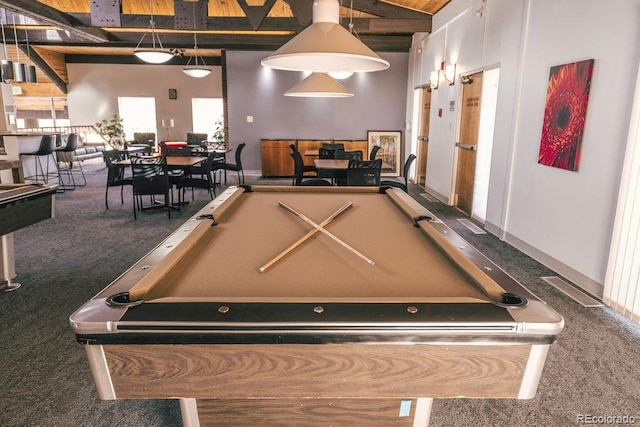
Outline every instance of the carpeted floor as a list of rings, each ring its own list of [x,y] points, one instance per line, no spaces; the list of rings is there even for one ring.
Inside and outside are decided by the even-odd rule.
[[[88,186],[56,196],[56,217],[14,233],[19,290],[0,295],[0,426],[176,426],[181,424],[179,406],[176,401],[99,401],[85,356],[68,324],[69,315],[160,242],[184,221],[210,200],[205,190],[197,190],[195,202],[168,218],[165,211],[145,212],[133,221],[130,189],[125,189],[125,204],[120,204],[119,189],[110,189],[110,210],[104,208],[104,186],[106,171],[99,161],[85,163]],[[640,328],[608,308],[584,308],[540,279],[554,273],[489,234],[475,235],[456,220],[464,215],[438,202],[429,202],[419,195],[421,188],[413,186],[411,192],[414,197],[482,252],[565,317],[566,327],[551,350],[536,397],[529,401],[448,399],[435,401],[431,421],[432,426],[576,426],[579,414],[632,416],[640,423]],[[265,180],[255,177],[247,179],[248,183],[288,184],[290,180]]]

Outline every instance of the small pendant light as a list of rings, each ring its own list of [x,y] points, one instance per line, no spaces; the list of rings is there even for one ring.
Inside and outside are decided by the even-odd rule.
[[[9,60],[9,58],[6,45],[4,24],[4,20],[6,17],[6,11],[3,10],[2,16],[0,20],[0,27],[2,31],[2,35],[5,54],[5,58],[0,63],[0,68],[2,81],[6,84],[10,84],[14,77],[13,70],[13,62]]]

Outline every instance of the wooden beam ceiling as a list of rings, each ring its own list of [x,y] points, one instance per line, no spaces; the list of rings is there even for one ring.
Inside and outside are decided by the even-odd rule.
[[[14,30],[21,50],[26,52],[39,71],[39,81],[45,81],[62,93],[66,93],[66,62],[113,62],[136,63],[133,51],[149,27],[151,10],[149,0],[0,0],[0,19],[5,26],[3,35],[8,45],[15,45]],[[171,63],[179,64],[191,55],[193,44],[193,33],[197,32],[199,55],[219,61],[222,50],[247,50],[274,51],[312,23],[312,0],[185,0],[152,0],[155,25],[163,45],[179,54]],[[408,52],[413,32],[431,32],[431,16],[451,0],[339,0],[341,4],[341,22],[347,29],[349,23],[353,23],[353,30],[366,45],[377,52]],[[30,51],[24,48],[27,36],[31,47]]]

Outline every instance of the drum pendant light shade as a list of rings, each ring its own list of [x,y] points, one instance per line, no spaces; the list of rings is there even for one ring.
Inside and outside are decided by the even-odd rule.
[[[289,90],[283,95],[291,97],[352,97],[354,93],[351,93],[342,85],[325,73],[311,73],[309,76]]]
[[[263,66],[281,70],[298,71],[311,71],[334,72],[342,71],[361,72],[368,72],[386,70],[389,66],[389,62],[381,58],[347,30],[339,24],[339,5],[337,0],[315,0],[313,4],[313,24],[304,30],[280,48],[270,56],[261,61]]]
[[[3,82],[8,84],[14,77],[13,62],[9,60],[2,60],[0,64],[0,68],[2,76],[2,80]]]
[[[29,83],[37,83],[36,67],[33,65],[27,65],[26,68],[26,81]]]
[[[25,64],[17,62],[15,63],[14,64],[14,81],[17,82],[26,82],[26,71]]]

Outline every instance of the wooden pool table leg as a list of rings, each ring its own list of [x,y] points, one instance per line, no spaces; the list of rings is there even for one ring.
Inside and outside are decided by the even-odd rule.
[[[416,409],[414,417],[413,427],[426,427],[429,425],[430,415],[432,407],[433,402],[433,398],[418,398],[416,404]]]
[[[200,427],[199,417],[198,414],[197,403],[195,398],[179,398],[183,424],[184,427]]]

